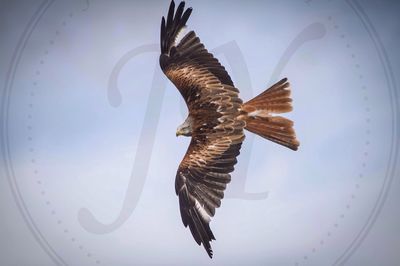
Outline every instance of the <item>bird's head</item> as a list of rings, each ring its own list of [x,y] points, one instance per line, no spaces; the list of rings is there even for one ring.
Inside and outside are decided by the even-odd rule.
[[[176,135],[177,137],[180,136],[191,136],[192,134],[192,133],[189,126],[182,126],[182,125],[178,127],[176,131]]]
[[[192,135],[191,119],[187,118],[184,123],[179,126],[176,131],[176,136],[192,136]]]

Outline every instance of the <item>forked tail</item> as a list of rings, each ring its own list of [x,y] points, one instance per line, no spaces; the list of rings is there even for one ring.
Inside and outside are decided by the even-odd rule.
[[[299,142],[296,138],[295,132],[293,128],[293,122],[286,118],[279,116],[275,116],[272,114],[277,114],[290,112],[292,109],[290,94],[290,85],[286,78],[284,78],[262,93],[251,100],[243,104],[241,109],[243,113],[242,118],[246,121],[246,125],[245,129],[267,139],[287,147],[293,150],[298,150]]]

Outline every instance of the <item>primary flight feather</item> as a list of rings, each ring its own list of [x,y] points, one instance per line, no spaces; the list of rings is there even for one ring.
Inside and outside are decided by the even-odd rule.
[[[244,104],[238,95],[239,91],[234,85],[226,70],[212,54],[210,54],[193,31],[189,32],[177,43],[178,34],[183,30],[192,11],[192,7],[185,10],[185,3],[181,2],[175,11],[175,4],[172,0],[166,19],[162,17],[161,25],[160,44],[161,48],[160,63],[161,69],[177,88],[186,102],[189,112],[188,116],[183,124],[177,128],[176,135],[191,136],[191,141],[187,151],[177,171],[175,183],[175,190],[178,197],[182,221],[185,227],[188,226],[196,242],[203,245],[209,256],[214,256],[210,243],[215,238],[210,228],[209,224],[224,195],[224,191],[231,178],[230,174],[234,169],[244,137],[244,129],[294,150],[298,149],[299,143],[296,138],[292,120],[273,115],[292,111],[289,84],[286,77],[259,95]]]

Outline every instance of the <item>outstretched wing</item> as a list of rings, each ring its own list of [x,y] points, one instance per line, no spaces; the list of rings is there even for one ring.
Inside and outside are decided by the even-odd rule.
[[[163,71],[166,75],[176,86],[182,95],[189,107],[190,103],[198,93],[202,93],[203,89],[207,89],[211,85],[224,85],[219,87],[220,89],[238,92],[233,83],[229,75],[225,69],[213,55],[207,51],[194,32],[190,31],[177,44],[177,38],[179,34],[185,27],[192,10],[190,7],[184,13],[184,2],[180,3],[174,16],[174,9],[175,5],[172,0],[166,22],[163,16],[161,26],[160,44],[161,46],[160,65]]]
[[[175,6],[172,0],[166,22],[163,16],[161,27],[161,48],[160,65],[164,73],[176,86],[185,100],[189,110],[189,114],[193,120],[191,143],[177,171],[175,187],[179,200],[181,216],[185,227],[189,226],[191,232],[198,245],[202,244],[211,258],[212,254],[210,243],[215,238],[209,226],[210,219],[215,213],[215,209],[219,207],[224,196],[224,191],[231,178],[230,174],[234,169],[244,136],[243,132],[244,122],[236,119],[242,102],[238,96],[238,92],[224,67],[205,48],[193,31],[189,32],[180,42],[176,43],[177,35],[184,27],[191,13],[191,7],[184,12],[184,2],[180,3],[174,14]]]
[[[230,173],[234,170],[234,166],[237,162],[236,157],[239,156],[241,144],[244,138],[243,134],[239,134],[235,136],[226,136],[209,143],[197,143],[197,138],[193,137],[188,150],[178,169],[176,177],[175,186],[176,192],[179,198],[180,209],[182,221],[186,228],[188,226],[196,242],[203,245],[209,256],[212,257],[213,253],[210,243],[215,238],[210,228],[209,224],[215,213],[215,209],[221,205],[221,201],[224,196],[224,191],[231,178]],[[242,130],[239,125],[238,131]]]

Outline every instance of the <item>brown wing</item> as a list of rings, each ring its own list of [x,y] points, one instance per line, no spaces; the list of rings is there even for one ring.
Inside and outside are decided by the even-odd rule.
[[[215,238],[209,226],[210,219],[215,213],[215,209],[220,206],[224,191],[231,178],[230,174],[234,169],[244,136],[243,132],[244,122],[236,119],[242,102],[238,95],[238,91],[223,66],[205,48],[193,31],[189,32],[178,44],[175,43],[177,34],[184,27],[192,9],[184,10],[184,2],[180,3],[174,16],[175,2],[171,2],[167,20],[162,19],[161,30],[161,47],[160,66],[168,78],[174,83],[187,103],[189,114],[193,118],[192,138],[189,148],[177,171],[175,186],[179,199],[181,216],[185,227],[189,226],[191,232],[198,245],[202,244],[211,258],[212,250],[209,242]]]

